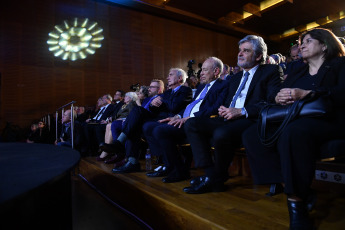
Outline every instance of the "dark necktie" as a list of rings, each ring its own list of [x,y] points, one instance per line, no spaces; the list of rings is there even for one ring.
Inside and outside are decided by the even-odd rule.
[[[95,120],[99,120],[103,113],[105,109],[105,107],[103,107],[99,112],[97,115]]]
[[[188,117],[189,117],[191,112],[195,105],[205,97],[209,86],[211,85],[209,84],[207,84],[204,88],[202,92],[200,94],[199,98],[195,100],[189,104],[187,106],[183,114],[183,118]]]
[[[248,79],[249,73],[250,72],[246,72],[244,75],[244,78],[241,84],[237,90],[237,91],[234,97],[233,98],[232,103],[231,101],[230,107],[235,107],[236,101],[238,98],[246,83]]]

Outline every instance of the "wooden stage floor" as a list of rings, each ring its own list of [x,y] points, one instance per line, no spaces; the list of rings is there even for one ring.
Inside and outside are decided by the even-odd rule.
[[[110,169],[114,166],[95,161],[95,157],[86,157],[81,160],[75,172],[81,176],[99,191],[113,201],[140,218],[154,229],[237,229],[288,229],[289,220],[286,204],[286,197],[283,193],[270,198],[264,195],[269,191],[269,186],[256,186],[252,184],[251,178],[240,176],[229,179],[227,183],[228,188],[227,192],[192,195],[183,193],[182,189],[189,185],[189,181],[167,184],[163,183],[160,178],[148,178],[144,172],[124,174],[113,174]],[[337,186],[333,187],[328,184],[315,182],[313,187],[316,189],[318,198],[316,206],[311,215],[314,219],[317,229],[332,230],[345,229],[345,190]],[[192,176],[201,175],[199,170],[191,170]]]

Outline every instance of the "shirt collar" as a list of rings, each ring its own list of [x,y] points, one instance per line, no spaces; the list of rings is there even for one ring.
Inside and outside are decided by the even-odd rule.
[[[177,92],[180,88],[181,86],[182,85],[179,86],[174,89],[173,88],[173,93]]]
[[[255,66],[248,71],[246,72],[249,72],[250,75],[248,76],[254,76],[255,73],[259,66],[259,64]],[[246,71],[243,71],[243,77],[244,75]]]

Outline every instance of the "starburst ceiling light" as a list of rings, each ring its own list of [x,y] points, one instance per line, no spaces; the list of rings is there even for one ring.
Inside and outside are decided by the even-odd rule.
[[[85,59],[89,55],[95,54],[96,49],[101,47],[101,41],[104,40],[104,36],[102,35],[103,29],[99,27],[97,22],[90,22],[89,19],[81,19],[75,18],[73,21],[69,22],[65,20],[63,25],[56,25],[55,30],[49,33],[49,38],[47,42],[49,46],[49,51],[53,52],[54,56],[62,58],[64,60],[68,60],[74,61],[78,59]]]

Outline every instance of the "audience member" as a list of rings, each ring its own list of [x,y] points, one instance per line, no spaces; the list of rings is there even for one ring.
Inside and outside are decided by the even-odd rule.
[[[34,134],[32,135],[27,143],[44,143],[48,144],[50,140],[50,136],[48,128],[46,126],[45,122],[41,121],[39,121],[38,124],[38,128]]]
[[[99,101],[99,106],[101,106],[98,111],[96,115],[90,119],[86,119],[86,125],[83,126],[85,140],[84,140],[82,149],[83,155],[88,154],[92,154],[97,151],[99,144],[104,142],[104,137],[107,121],[113,114],[115,110],[115,106],[112,102],[112,98],[109,94],[105,94]]]
[[[30,132],[28,135],[26,142],[29,143],[34,143],[34,139],[35,140],[37,135],[39,135],[38,128],[38,123],[34,123],[31,125]]]
[[[160,169],[146,174],[150,177],[168,176],[163,178],[163,182],[168,183],[176,182],[190,178],[189,170],[191,161],[188,160],[184,162],[178,151],[177,145],[179,144],[186,143],[186,136],[182,126],[190,117],[209,117],[212,115],[217,115],[219,106],[223,103],[228,86],[228,82],[220,79],[220,73],[222,73],[223,64],[221,60],[215,57],[211,57],[206,59],[202,66],[202,70],[200,76],[200,86],[193,101],[176,116],[163,119],[157,122],[153,121],[144,123],[143,128],[144,136],[148,142],[150,149],[154,149],[163,155],[163,161],[166,167],[161,167]]]
[[[266,62],[264,63],[269,64],[277,64],[273,57],[269,56],[266,57]]]
[[[290,56],[292,60],[291,62],[287,63],[285,72],[284,73],[285,77],[284,75],[283,79],[286,79],[290,72],[291,73],[293,71],[298,70],[302,68],[306,65],[305,60],[304,61],[302,57],[301,59],[301,55],[300,53],[298,44],[294,44],[290,49]]]
[[[61,123],[61,129],[59,133],[58,138],[55,142],[54,144],[58,146],[71,147],[72,147],[72,137],[71,120],[72,116],[71,115],[71,110],[65,110],[62,116]],[[79,136],[80,128],[80,123],[74,123],[73,132],[74,133],[73,138],[73,142],[74,148],[80,144],[80,134]],[[75,120],[76,118],[76,113],[73,114]]]
[[[237,66],[233,67],[233,73],[234,75],[243,70],[240,69],[242,68],[236,65]]]
[[[138,98],[137,93],[133,92],[127,92],[125,95],[124,102],[124,106],[123,104],[121,108],[117,113],[117,114],[107,121],[110,122],[106,125],[105,138],[104,136],[105,143],[112,143],[113,139],[117,139],[118,135],[121,133],[123,123],[126,118],[131,110],[137,105]],[[98,161],[102,161],[106,160],[109,155],[107,152],[103,151],[97,159]]]
[[[143,120],[142,122],[141,118],[145,116],[148,120],[152,115],[149,109],[149,106],[152,100],[164,92],[164,82],[161,80],[157,79],[153,79],[150,84],[148,97],[142,102],[142,107],[140,108],[136,108],[138,111],[132,114],[131,118],[126,118],[126,119],[122,127],[122,129],[125,127],[136,127],[142,125]],[[115,163],[114,168],[124,163],[125,163],[126,158],[124,161],[123,159],[125,154],[122,152],[118,152],[108,160],[107,158],[104,162],[107,164]],[[135,151],[140,151],[137,149],[139,149],[138,145],[134,146],[130,145],[132,144],[131,141],[128,145],[127,149],[135,148],[134,152]],[[106,143],[104,144],[109,144],[116,140],[116,138],[112,138],[114,139],[108,142],[110,143]],[[102,143],[99,150],[101,150],[104,148]],[[113,153],[112,151],[109,153]],[[140,113],[137,112],[140,111]],[[140,114],[142,115],[137,115]],[[127,150],[130,151],[132,150]]]
[[[344,48],[334,34],[328,30],[319,28],[306,32],[300,37],[300,44],[302,57],[308,62],[300,71],[292,72],[283,84],[280,91],[275,98],[276,103],[284,105],[293,103],[295,101],[303,98],[310,93],[317,95],[325,94],[329,94],[329,105],[333,106],[332,113],[328,116],[315,118],[305,117],[299,117],[289,123],[274,147],[267,147],[262,145],[257,134],[257,127],[254,125],[243,133],[243,139],[251,168],[254,181],[255,184],[265,184],[282,183],[284,186],[284,190],[287,195],[287,202],[290,218],[290,229],[314,229],[309,218],[308,207],[308,201],[312,195],[310,186],[311,186],[315,171],[315,160],[318,156],[322,144],[332,139],[344,139],[345,135],[344,133],[345,125],[344,121],[345,101],[343,94],[345,90],[345,83],[343,79],[345,75],[345,53]]]
[[[113,145],[103,145],[109,151],[119,151],[123,150],[126,142],[126,147],[125,149],[128,162],[124,165],[118,168],[113,169],[113,173],[121,173],[139,171],[140,167],[139,159],[140,153],[139,149],[137,148],[142,136],[142,126],[146,121],[153,120],[157,120],[171,116],[173,116],[183,109],[192,99],[192,91],[190,87],[183,86],[187,76],[184,70],[177,68],[171,68],[167,78],[169,89],[162,94],[154,98],[149,105],[149,112],[139,107],[133,109],[127,118],[129,122],[125,124],[123,131]]]
[[[230,74],[230,69],[229,65],[225,64],[224,63],[222,74],[221,72],[220,79],[224,80],[228,79],[227,78]]]
[[[195,89],[197,89],[198,85],[199,87],[200,82],[198,77],[194,75],[192,75],[189,77],[190,81],[190,88]]]
[[[85,111],[85,107],[83,106],[77,106],[76,108],[75,106],[75,111],[76,117],[75,121],[79,123],[80,124],[84,123],[89,118],[87,113]]]
[[[138,100],[136,102],[138,106],[141,106],[145,99],[148,98],[149,92],[149,87],[147,86],[141,86],[140,89],[137,94],[138,98]]]
[[[301,58],[301,56],[298,44],[296,44],[290,47],[290,55],[291,61],[295,61]]]
[[[112,103],[113,104],[115,105],[114,112],[113,110],[113,115],[115,115],[121,108],[124,103],[125,92],[121,90],[116,90]]]
[[[280,84],[281,67],[274,65],[262,64],[265,62],[267,54],[267,47],[264,41],[261,37],[253,35],[248,35],[239,42],[238,64],[244,71],[231,77],[228,82],[229,86],[228,95],[223,105],[219,107],[218,111],[219,117],[215,118],[200,117],[196,117],[188,119],[184,126],[187,137],[192,149],[194,159],[194,163],[196,167],[204,169],[205,175],[191,180],[191,186],[184,188],[184,192],[193,194],[209,192],[213,191],[217,192],[225,190],[224,182],[228,180],[228,168],[233,158],[235,149],[241,146],[241,135],[244,130],[255,122],[259,114],[261,101],[274,101],[274,96]],[[211,140],[214,147],[214,162],[210,152],[211,146]]]

